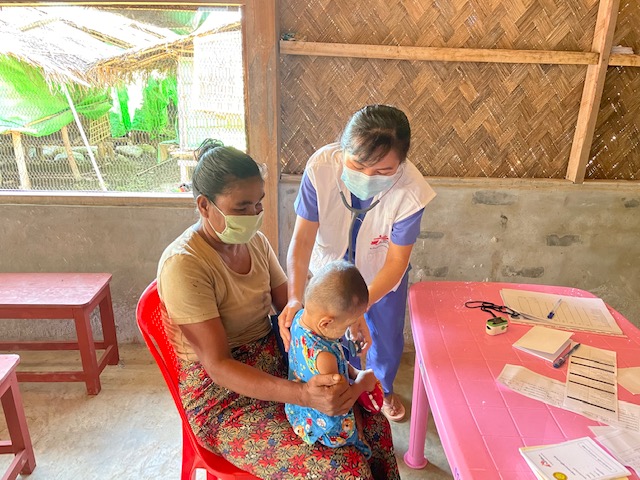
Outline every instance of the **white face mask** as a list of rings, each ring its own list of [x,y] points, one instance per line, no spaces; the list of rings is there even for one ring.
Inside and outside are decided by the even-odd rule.
[[[210,202],[225,219],[225,228],[221,233],[214,229],[207,217],[206,219],[212,229],[223,243],[228,244],[246,244],[253,238],[262,225],[264,210],[257,215],[226,215],[212,202]]]
[[[377,175],[369,176],[361,172],[351,169],[344,164],[341,178],[348,190],[361,200],[366,200],[375,196],[391,188],[398,178],[400,174],[400,166],[395,174],[389,176],[383,175]]]

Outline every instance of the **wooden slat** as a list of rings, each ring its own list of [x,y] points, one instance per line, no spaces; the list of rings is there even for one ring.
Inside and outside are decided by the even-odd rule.
[[[580,107],[567,170],[566,178],[575,183],[583,183],[585,176],[585,172],[591,147],[606,75],[619,7],[619,0],[601,0],[597,18],[592,47],[592,51],[599,54],[599,60],[597,64],[588,66],[583,91]]]
[[[71,169],[75,179],[79,180],[81,177],[72,149],[68,131],[68,127],[66,125],[61,128],[61,133],[64,147],[67,154],[69,165]]]
[[[640,67],[640,55],[618,54],[611,54],[609,60],[609,66],[621,66]]]
[[[79,346],[77,342],[53,341],[37,341],[31,342],[21,341],[11,342],[4,341],[0,343],[0,350],[7,351],[49,351],[72,350],[79,350]],[[105,342],[94,342],[95,348],[101,350],[105,348]]]
[[[280,41],[280,54],[294,55],[362,58],[419,61],[470,62],[532,64],[552,64],[593,65],[598,62],[598,54],[594,52],[520,50],[425,47],[324,43],[293,41]]]
[[[263,232],[267,237],[274,249],[278,247],[278,204],[279,152],[280,148],[278,127],[280,106],[279,101],[279,80],[278,67],[279,63],[278,44],[279,33],[276,0],[246,0],[243,12],[244,56],[246,77],[245,94],[246,121],[248,142],[248,153],[258,162],[265,163],[268,169],[265,188]]]
[[[22,142],[22,138],[21,133],[17,132],[11,132],[16,160],[20,179],[20,188],[23,190],[31,190],[31,183],[26,164],[26,158]]]

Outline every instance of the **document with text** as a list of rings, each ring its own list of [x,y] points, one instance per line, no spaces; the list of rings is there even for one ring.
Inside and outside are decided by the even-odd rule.
[[[562,408],[585,416],[589,418],[612,426],[629,430],[640,433],[640,405],[618,400],[618,420],[611,420],[609,416],[603,416],[594,412],[575,411],[563,405],[565,392],[565,383],[545,376],[519,365],[506,364],[496,380],[501,384],[520,394],[558,408]]]
[[[622,331],[609,311],[601,298],[586,298],[534,292],[530,291],[513,289],[501,289],[500,293],[505,305],[522,315],[517,318],[512,318],[511,321],[518,323],[541,325],[571,330],[576,330],[624,336]],[[552,318],[547,318],[553,310]]]
[[[570,357],[569,362],[563,406],[571,410],[590,415],[596,415],[607,419],[607,424],[617,421],[618,417],[617,375],[616,352],[597,348],[586,345],[582,345],[580,349]]]

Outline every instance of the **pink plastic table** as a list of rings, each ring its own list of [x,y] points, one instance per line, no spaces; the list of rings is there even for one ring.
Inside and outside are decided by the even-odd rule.
[[[29,433],[15,371],[19,361],[19,355],[0,355],[0,397],[11,441],[0,441],[0,454],[13,454],[14,458],[1,478],[5,480],[15,480],[19,474],[31,474],[36,466],[35,458]]]
[[[42,372],[17,372],[18,381],[77,382],[85,382],[88,394],[95,395],[101,391],[100,376],[106,365],[117,365],[119,356],[109,282],[113,276],[107,273],[0,273],[0,319],[73,319],[77,336],[76,342],[52,341],[0,341],[0,350],[18,351],[23,350],[79,350],[82,364],[82,371]],[[103,341],[94,341],[89,315],[99,306],[103,337]],[[97,358],[96,349],[105,349],[101,357]]]
[[[463,307],[466,301],[483,300],[501,304],[500,289],[509,288],[582,297],[594,297],[588,292],[572,288],[521,284],[466,282],[420,282],[410,287],[409,302],[411,322],[416,351],[409,447],[404,459],[410,468],[423,468],[427,463],[424,454],[427,419],[430,407],[446,455],[455,479],[534,479],[534,475],[518,451],[518,447],[556,443],[585,436],[593,437],[588,427],[599,423],[577,414],[525,397],[497,383],[496,379],[506,363],[521,365],[546,376],[565,382],[567,366],[555,370],[548,362],[513,348],[512,344],[532,327],[511,323],[506,334],[492,336],[485,334],[485,322],[491,315],[479,310]],[[597,347],[617,351],[618,368],[640,365],[640,330],[612,308],[608,308],[627,338],[576,332],[572,338],[576,341]],[[619,399],[639,405],[640,399],[619,387]]]

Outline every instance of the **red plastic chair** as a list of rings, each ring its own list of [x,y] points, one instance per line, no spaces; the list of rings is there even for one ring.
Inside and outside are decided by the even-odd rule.
[[[155,280],[145,290],[141,296],[137,306],[137,324],[147,345],[158,365],[162,373],[182,420],[183,446],[181,480],[193,480],[196,468],[201,468],[207,470],[207,480],[255,479],[257,478],[246,472],[240,470],[222,457],[213,453],[199,445],[186,417],[178,391],[178,366],[176,354],[166,335],[162,319],[160,301]]]

